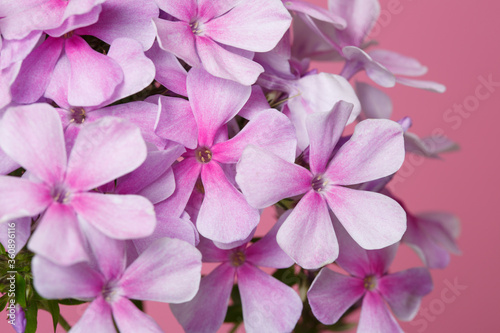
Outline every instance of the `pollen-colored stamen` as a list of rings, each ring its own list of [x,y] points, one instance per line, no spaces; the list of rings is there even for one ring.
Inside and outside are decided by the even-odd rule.
[[[212,159],[212,155],[213,157],[211,150],[205,147],[201,147],[196,150],[195,155],[198,162],[205,164],[210,162]]]
[[[70,117],[70,122],[73,122],[77,124],[81,124],[85,122],[86,118],[86,113],[84,108],[80,107],[78,107],[70,109],[71,114]]]
[[[323,191],[327,185],[328,184],[328,180],[322,175],[316,175],[318,176],[314,177],[311,183],[311,185],[314,191],[319,192]]]
[[[61,204],[65,204],[69,202],[71,198],[71,192],[63,185],[55,185],[51,192],[51,195],[54,201]]]
[[[108,302],[112,302],[117,297],[118,293],[116,289],[116,282],[112,281],[110,281],[103,286],[102,291],[101,290],[104,299]]]
[[[74,31],[72,31],[65,33],[63,36],[63,38],[67,39],[71,38],[74,34]]]
[[[365,289],[370,291],[374,290],[377,286],[377,280],[376,276],[371,275],[364,278],[364,287]]]
[[[203,32],[203,26],[200,22],[195,20],[189,24],[193,33],[193,34],[197,35],[201,35]]]
[[[233,253],[230,256],[232,266],[237,267],[241,266],[245,261],[246,259],[245,253],[241,251],[237,251]]]

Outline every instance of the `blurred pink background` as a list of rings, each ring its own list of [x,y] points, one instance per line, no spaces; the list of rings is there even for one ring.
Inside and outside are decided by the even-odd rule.
[[[406,332],[430,333],[453,332],[492,332],[500,330],[498,322],[500,291],[500,251],[497,247],[500,241],[500,196],[497,191],[500,184],[499,130],[500,114],[500,43],[497,35],[500,31],[500,2],[488,0],[468,1],[444,0],[381,0],[383,19],[379,20],[380,31],[375,37],[380,43],[380,47],[414,57],[429,68],[429,73],[424,78],[446,84],[447,93],[437,94],[402,86],[384,90],[393,98],[394,107],[393,120],[409,115],[415,124],[411,130],[421,136],[429,135],[436,131],[443,133],[460,144],[461,151],[445,155],[443,161],[425,160],[418,158],[408,159],[401,171],[403,180],[391,187],[412,212],[440,210],[453,212],[461,218],[462,233],[458,241],[464,255],[453,257],[450,265],[445,270],[432,270],[435,290],[423,300],[421,310],[412,323],[401,323]],[[183,332],[171,314],[168,305],[149,302],[146,309],[167,332]],[[416,255],[403,245],[392,269],[394,271],[422,265]],[[498,85],[491,87],[490,97],[472,105],[477,87],[481,85],[480,76],[486,79],[490,76]],[[65,307],[62,312],[71,325],[83,314],[84,307]],[[38,332],[47,333],[52,331],[50,315],[40,311]],[[461,114],[447,110],[465,102],[473,106]],[[320,70],[338,73],[339,67],[322,63],[317,66]],[[265,231],[272,220],[272,211],[267,210],[261,230]],[[0,332],[14,332],[5,321],[0,320]],[[326,0],[309,0],[326,8]],[[461,290],[452,288],[453,283],[463,286]],[[224,326],[219,332],[228,332],[230,326]]]

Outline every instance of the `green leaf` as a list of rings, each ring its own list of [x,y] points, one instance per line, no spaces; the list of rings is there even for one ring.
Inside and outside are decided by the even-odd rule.
[[[52,316],[54,332],[56,332],[57,325],[59,321],[60,311],[59,305],[57,301],[58,300],[49,300],[47,301],[48,305],[48,309]]]
[[[0,312],[4,310],[9,300],[9,299],[7,294],[5,294],[1,297],[0,298]]]
[[[292,286],[296,284],[299,284],[301,281],[300,277],[295,274],[295,266],[291,266],[291,267],[284,269],[278,269],[272,276],[289,286]]]
[[[37,318],[38,310],[37,303],[33,302],[29,307],[25,309],[25,313],[27,324],[26,322],[26,326],[25,333],[35,333],[37,328]]]
[[[58,300],[58,303],[64,305],[70,305],[68,306],[74,305],[78,305],[86,303],[86,301],[82,301],[74,299],[62,299]]]
[[[15,278],[16,290],[15,296],[16,300],[16,304],[17,303],[21,305],[21,307],[25,308],[27,307],[26,302],[26,282],[24,278],[18,273],[17,273]]]

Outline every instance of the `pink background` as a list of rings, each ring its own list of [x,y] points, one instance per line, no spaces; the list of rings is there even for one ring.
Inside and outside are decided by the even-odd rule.
[[[471,111],[462,114],[454,113],[454,121],[444,118],[447,110],[458,104],[472,101],[481,76],[487,78],[491,74],[493,81],[500,82],[500,45],[498,41],[500,3],[490,0],[467,1],[445,0],[381,0],[385,21],[376,37],[381,47],[415,57],[430,69],[425,78],[444,83],[448,89],[445,94],[436,94],[403,86],[387,89],[394,102],[394,120],[408,115],[415,121],[412,131],[422,136],[441,131],[461,145],[461,152],[445,155],[443,162],[417,159],[409,160],[402,169],[403,181],[392,187],[413,212],[444,210],[456,213],[462,221],[462,234],[458,242],[464,255],[453,257],[450,265],[445,270],[433,270],[434,291],[424,299],[421,310],[413,323],[402,323],[405,332],[433,333],[450,332],[493,332],[499,330],[500,268],[499,253],[500,229],[499,198],[497,188],[500,184],[499,132],[497,125],[500,120],[500,87],[494,87],[489,97],[482,101]],[[167,332],[183,332],[170,313],[168,304],[148,303],[147,310]],[[422,264],[412,251],[402,246],[392,270],[399,270]],[[83,307],[64,308],[63,314],[73,325],[83,312]],[[48,314],[40,312],[39,333],[51,332],[51,322]],[[338,67],[319,64],[320,70],[338,73]],[[467,289],[453,292],[448,285],[455,281]],[[2,319],[0,323],[0,331],[13,332]],[[326,0],[310,1],[326,7]],[[265,221],[271,221],[272,213],[267,211]],[[399,10],[391,12],[387,10],[394,7]],[[220,332],[228,332],[226,326]]]

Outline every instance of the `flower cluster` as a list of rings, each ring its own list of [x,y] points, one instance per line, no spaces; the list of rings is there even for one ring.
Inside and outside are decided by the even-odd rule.
[[[414,215],[386,187],[409,153],[435,158],[458,147],[445,137],[421,138],[409,131],[411,119],[390,120],[392,105],[388,96],[376,86],[393,87],[396,83],[437,92],[446,90],[438,83],[414,79],[428,70],[415,59],[380,48],[372,50],[368,37],[381,11],[377,0],[329,0],[328,10],[301,0],[26,0],[21,2],[3,1],[0,6],[0,241],[3,245],[0,263],[1,305],[15,304],[13,325],[17,332],[36,330],[36,309],[43,308],[54,314],[54,323],[70,329],[59,313],[59,304],[91,303],[71,332],[162,332],[157,322],[142,311],[141,300],[169,302],[173,313],[186,332],[216,332],[224,322],[243,324],[247,332],[275,332],[335,330],[346,329],[345,315],[361,307],[358,332],[401,332],[395,318],[411,320],[418,310],[421,298],[433,289],[428,268],[446,268],[450,253],[460,253],[456,243],[460,224],[453,215],[437,212]],[[388,270],[401,241],[416,249],[426,266],[395,273]],[[274,205],[279,219],[265,236],[254,238],[263,210]],[[338,75],[311,69],[311,61],[343,61],[344,68]],[[6,276],[14,271],[18,295],[8,296]],[[363,70],[372,82],[351,84],[350,79]],[[201,274],[202,263],[220,263],[208,274]],[[347,275],[323,266],[336,263]]]

